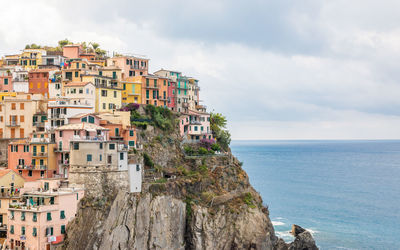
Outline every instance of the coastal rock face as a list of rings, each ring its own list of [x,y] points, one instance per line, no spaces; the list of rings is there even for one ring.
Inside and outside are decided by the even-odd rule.
[[[154,163],[154,169],[148,170],[152,175],[146,175],[141,194],[129,193],[118,185],[109,182],[100,186],[101,190],[92,191],[82,199],[76,218],[68,224],[66,238],[62,249],[94,249],[98,250],[119,249],[241,249],[314,249],[315,243],[308,231],[301,232],[293,243],[287,244],[276,237],[273,226],[269,218],[268,208],[263,205],[261,197],[250,185],[247,174],[243,170],[239,161],[229,153],[225,155],[202,157],[185,157],[175,136],[153,138],[158,134],[151,131],[154,135],[141,138],[146,144],[142,152],[137,152],[129,158],[141,161],[145,153]],[[166,175],[172,178],[166,180]]]

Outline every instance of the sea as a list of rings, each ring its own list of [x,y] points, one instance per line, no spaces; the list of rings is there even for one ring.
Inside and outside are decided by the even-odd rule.
[[[251,184],[261,194],[264,204],[269,208],[270,216],[277,235],[287,241],[294,240],[289,232],[292,224],[297,224],[309,230],[314,237],[320,249],[400,249],[400,140],[364,140],[356,141],[296,140],[294,141],[232,141],[231,147],[234,154],[243,164],[243,169],[248,173]]]

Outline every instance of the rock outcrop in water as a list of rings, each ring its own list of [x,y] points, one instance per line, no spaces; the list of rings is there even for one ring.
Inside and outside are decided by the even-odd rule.
[[[147,167],[142,194],[129,194],[126,189],[119,187],[118,183],[104,183],[101,190],[92,191],[81,202],[77,216],[68,226],[64,249],[207,249],[317,249],[311,235],[307,231],[299,233],[293,243],[287,244],[276,237],[269,215],[268,208],[262,204],[261,196],[250,186],[247,174],[243,170],[239,161],[230,154],[204,157],[186,157],[181,149],[181,142],[175,134],[165,134],[150,128],[141,133],[141,140],[145,146],[143,151],[131,152],[130,161],[143,163],[143,156],[150,158],[154,166],[153,168]],[[154,177],[162,177],[155,181]]]

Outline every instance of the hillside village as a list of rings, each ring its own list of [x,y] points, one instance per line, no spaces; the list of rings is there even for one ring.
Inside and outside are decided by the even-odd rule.
[[[185,76],[182,72],[162,69],[149,73],[150,59],[143,56],[115,54],[110,56],[95,43],[83,43],[75,44],[63,39],[57,47],[29,45],[18,54],[4,56],[0,61],[0,170],[0,233],[1,247],[11,249],[53,249],[63,243],[67,225],[76,215],[79,201],[86,195],[98,191],[98,178],[104,178],[126,188],[132,193],[141,193],[144,178],[150,178],[154,181],[165,181],[143,171],[145,167],[153,164],[146,154],[139,154],[145,145],[143,131],[155,128],[168,132],[176,130],[180,138],[183,151],[189,156],[224,154],[230,141],[228,133],[209,122],[214,119],[223,127],[227,123],[221,115],[208,113],[205,105],[201,105],[199,80],[193,77]]]

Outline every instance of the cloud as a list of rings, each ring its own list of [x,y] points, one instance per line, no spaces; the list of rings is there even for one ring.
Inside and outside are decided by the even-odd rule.
[[[400,113],[400,72],[397,67],[400,56],[400,16],[395,12],[400,6],[399,1],[387,0],[377,2],[372,0],[354,1],[335,0],[324,2],[314,0],[298,1],[291,0],[273,1],[252,0],[248,1],[209,0],[201,1],[170,0],[166,1],[130,1],[126,0],[110,1],[58,1],[41,0],[4,2],[0,15],[5,20],[13,20],[9,25],[0,25],[0,55],[17,52],[28,43],[55,45],[58,40],[68,38],[74,41],[98,41],[110,54],[114,51],[147,55],[151,59],[150,66],[152,71],[162,68],[179,70],[200,80],[202,98],[209,109],[227,114],[233,138],[366,138],[400,138],[396,130]]]

